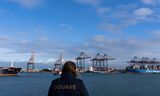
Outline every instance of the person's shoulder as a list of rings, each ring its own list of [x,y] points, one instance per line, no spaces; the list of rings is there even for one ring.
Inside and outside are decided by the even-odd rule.
[[[57,82],[61,79],[59,78],[55,79],[51,82],[53,83]]]
[[[78,82],[82,82],[84,81],[78,78],[76,78],[74,79]]]

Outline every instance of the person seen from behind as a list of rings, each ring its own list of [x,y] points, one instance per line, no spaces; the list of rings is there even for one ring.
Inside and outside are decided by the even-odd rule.
[[[48,96],[89,96],[88,92],[82,80],[78,79],[77,76],[76,67],[75,63],[71,61],[67,61],[67,63],[66,61],[63,67],[61,77],[54,80],[53,80],[51,84],[48,92]]]

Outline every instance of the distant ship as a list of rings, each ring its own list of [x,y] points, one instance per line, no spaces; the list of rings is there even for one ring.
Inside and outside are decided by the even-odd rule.
[[[21,70],[23,68],[17,68],[13,67],[13,62],[12,60],[11,66],[7,68],[0,67],[0,76],[13,76],[18,75],[18,74]]]
[[[160,73],[160,60],[159,60],[155,58],[151,59],[147,57],[142,57],[140,60],[136,55],[132,60],[127,62],[127,63],[131,64],[130,65],[126,67],[125,72],[134,73]]]
[[[42,69],[42,72],[52,72],[52,70],[48,68],[44,68],[46,69]]]

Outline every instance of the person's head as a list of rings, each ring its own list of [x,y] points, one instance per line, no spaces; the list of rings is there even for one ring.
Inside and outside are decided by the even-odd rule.
[[[70,61],[66,61],[64,65],[62,70],[62,74],[67,72],[71,72],[71,73],[75,75],[73,76],[77,76],[76,68],[76,64],[74,62]]]

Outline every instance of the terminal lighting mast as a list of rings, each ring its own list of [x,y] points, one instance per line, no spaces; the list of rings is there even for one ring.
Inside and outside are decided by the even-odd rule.
[[[32,51],[31,56],[28,62],[27,63],[27,72],[33,72],[33,71],[35,68],[35,53],[33,52]]]

